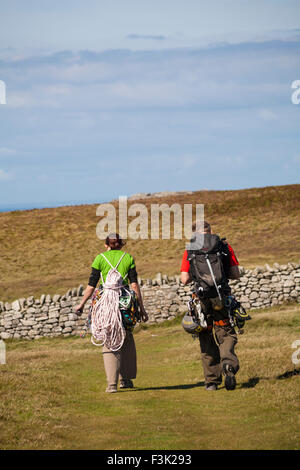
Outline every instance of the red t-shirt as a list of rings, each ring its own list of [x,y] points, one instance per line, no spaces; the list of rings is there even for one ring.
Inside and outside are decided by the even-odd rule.
[[[190,263],[187,259],[187,251],[186,249],[183,255],[181,266],[181,272],[189,272],[190,264]],[[234,266],[239,265],[239,263],[235,254],[232,248],[229,244],[227,244],[230,254],[230,266]]]

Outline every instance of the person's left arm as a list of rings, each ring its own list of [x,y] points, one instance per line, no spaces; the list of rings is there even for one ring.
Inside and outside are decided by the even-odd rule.
[[[135,293],[136,294],[140,310],[142,320],[145,322],[148,320],[148,315],[145,309],[143,302],[143,300],[140,288],[138,281],[138,275],[136,269],[135,263],[133,258],[131,256],[131,264],[128,273],[128,280],[130,284],[130,286]]]
[[[229,269],[229,279],[234,280],[236,280],[240,278],[240,274],[238,266],[234,265],[236,266],[231,266]]]
[[[145,322],[148,320],[148,315],[145,309],[142,296],[138,282],[133,282],[129,285],[131,285],[131,287],[136,294],[138,301],[139,306],[142,320]]]
[[[230,260],[229,275],[229,279],[233,280],[237,280],[240,278],[239,263],[233,249],[232,248],[229,244],[227,244],[230,255]]]

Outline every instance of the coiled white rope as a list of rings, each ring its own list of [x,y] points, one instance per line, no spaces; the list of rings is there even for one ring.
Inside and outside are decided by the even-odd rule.
[[[92,312],[91,333],[92,333],[91,342],[96,346],[105,346],[112,351],[118,351],[123,345],[126,333],[125,329],[123,325],[122,318],[119,306],[119,299],[123,282],[123,279],[121,275],[117,270],[118,265],[125,254],[125,252],[120,259],[116,267],[112,267],[112,268],[107,275],[106,281],[103,285],[103,292],[100,298],[93,308]],[[111,266],[112,266],[103,254],[102,255]]]

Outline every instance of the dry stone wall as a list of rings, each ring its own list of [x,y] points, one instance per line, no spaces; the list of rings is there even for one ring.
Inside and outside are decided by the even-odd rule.
[[[36,339],[43,337],[49,337],[77,335],[86,330],[86,323],[90,302],[87,303],[81,316],[74,313],[74,308],[81,300],[84,289],[82,285],[77,288],[71,289],[64,295],[43,295],[39,298],[30,297],[18,299],[11,303],[5,302],[0,302],[0,339],[16,338]],[[269,307],[287,302],[300,302],[300,264],[292,263],[281,265],[276,263],[272,266],[267,265],[250,270],[240,267],[241,277],[238,281],[230,281],[232,291],[246,309],[261,308]],[[179,276],[171,277],[160,273],[153,279],[139,279],[146,309],[149,315],[149,324],[157,323],[174,318],[187,310],[187,304],[193,289],[192,285],[185,286],[181,284]]]

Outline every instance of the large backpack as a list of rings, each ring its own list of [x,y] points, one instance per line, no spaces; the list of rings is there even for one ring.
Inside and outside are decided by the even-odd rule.
[[[214,298],[218,296],[221,301],[222,295],[230,293],[228,279],[230,264],[230,253],[225,239],[221,239],[218,235],[206,233],[202,235],[196,233],[191,240],[187,258],[190,263],[190,275],[195,283],[198,296],[204,298]]]

